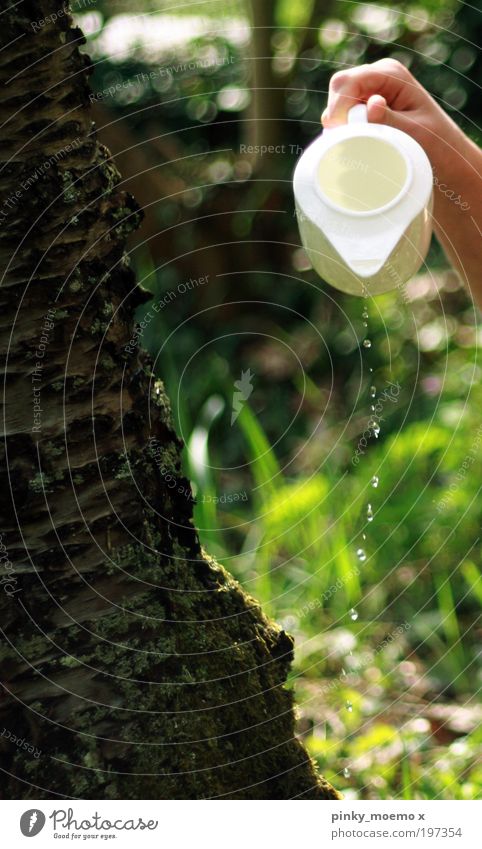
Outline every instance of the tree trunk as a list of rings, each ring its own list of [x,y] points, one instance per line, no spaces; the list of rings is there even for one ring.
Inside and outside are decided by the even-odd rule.
[[[271,40],[275,30],[274,16],[277,0],[252,0],[251,7],[252,12],[251,63],[251,100],[247,112],[244,127],[245,144],[250,148],[248,156],[253,168],[258,173],[274,166],[274,171],[278,170],[276,163],[280,156],[280,147],[286,140],[285,110],[284,106],[286,81],[273,73],[273,50]],[[275,152],[269,152],[270,147],[279,149]]]
[[[124,253],[126,235],[140,221],[135,202],[117,188],[118,175],[107,150],[97,143],[89,108],[89,60],[77,50],[84,39],[67,14],[58,17],[59,0],[9,4],[2,17],[0,195],[1,326],[4,369],[4,483],[0,496],[1,615],[4,694],[0,703],[3,797],[63,798],[339,798],[319,775],[295,735],[292,693],[283,687],[292,655],[292,639],[264,616],[256,604],[222,568],[201,551],[192,520],[192,499],[180,469],[181,442],[173,431],[168,400],[130,326],[133,307],[142,299]],[[172,490],[161,468],[166,467],[180,484]]]

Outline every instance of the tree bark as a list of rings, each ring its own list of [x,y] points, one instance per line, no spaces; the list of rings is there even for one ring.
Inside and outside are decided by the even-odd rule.
[[[248,157],[253,168],[257,173],[273,166],[279,153],[272,154],[268,153],[269,148],[278,148],[285,140],[286,128],[284,120],[285,110],[284,106],[286,80],[282,80],[273,73],[273,50],[271,40],[275,30],[275,17],[276,0],[252,0],[251,7],[252,12],[251,63],[251,99],[247,113],[244,128],[245,143],[250,149]]]
[[[97,142],[89,108],[89,60],[78,51],[84,39],[67,14],[58,17],[59,0],[8,4],[2,17],[0,183],[1,336],[4,377],[3,485],[0,494],[0,558],[3,694],[0,705],[3,798],[338,798],[337,792],[320,777],[294,733],[293,699],[284,685],[293,650],[291,637],[263,616],[258,604],[201,549],[192,519],[192,499],[180,465],[181,442],[173,430],[168,400],[130,324],[133,309],[142,299],[125,256],[125,238],[140,220],[135,202],[118,188],[118,175],[107,150]],[[164,466],[180,484],[174,490],[167,485]]]

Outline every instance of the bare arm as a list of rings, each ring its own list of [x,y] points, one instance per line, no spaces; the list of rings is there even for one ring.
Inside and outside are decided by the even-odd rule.
[[[471,141],[402,64],[393,59],[383,59],[370,65],[364,65],[336,73],[331,79],[327,108],[322,116],[323,126],[330,127],[346,122],[348,109],[357,102],[367,102],[369,122],[388,124],[406,132],[422,145],[430,160],[434,171],[434,229],[449,259],[481,307],[482,304],[482,151]]]

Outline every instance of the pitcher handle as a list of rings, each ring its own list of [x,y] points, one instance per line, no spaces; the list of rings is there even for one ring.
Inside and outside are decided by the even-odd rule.
[[[348,112],[347,120],[349,124],[356,123],[368,123],[367,104],[359,103],[350,108]],[[329,135],[331,132],[336,131],[337,127],[331,128],[323,128],[323,136]]]
[[[368,121],[367,107],[366,104],[360,103],[352,107],[348,112],[348,123],[367,123]]]

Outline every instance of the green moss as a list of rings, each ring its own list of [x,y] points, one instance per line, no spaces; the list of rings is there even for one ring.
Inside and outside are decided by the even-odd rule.
[[[172,417],[172,412],[170,402],[166,394],[164,384],[162,380],[156,379],[152,385],[151,394],[151,401],[158,410],[160,414],[161,421],[170,429],[174,429]]]
[[[131,466],[128,453],[120,453],[118,459],[118,467],[114,473],[114,477],[118,480],[132,480],[133,474],[133,470]]]
[[[100,359],[100,366],[101,370],[107,371],[111,371],[117,367],[117,365],[109,354],[104,354]]]
[[[79,196],[78,190],[74,184],[74,178],[71,172],[67,171],[61,173],[63,185],[63,199],[64,203],[69,204],[75,203]]]
[[[61,445],[56,445],[53,441],[46,442],[45,451],[46,456],[53,458],[60,456],[65,452],[65,446]]]
[[[74,656],[70,655],[66,656],[60,658],[59,663],[63,666],[69,668],[76,668],[82,665],[80,659]]]
[[[48,490],[49,485],[53,482],[53,479],[43,472],[38,472],[33,478],[29,480],[28,485],[31,490],[37,494],[42,492]]]
[[[99,318],[95,318],[90,325],[90,333],[93,335],[101,334],[104,335],[110,323],[104,321]]]
[[[180,477],[181,471],[181,459],[178,446],[172,442],[161,444],[156,438],[151,438],[148,444],[150,454],[153,458],[158,469],[164,474],[169,474],[175,477]]]

